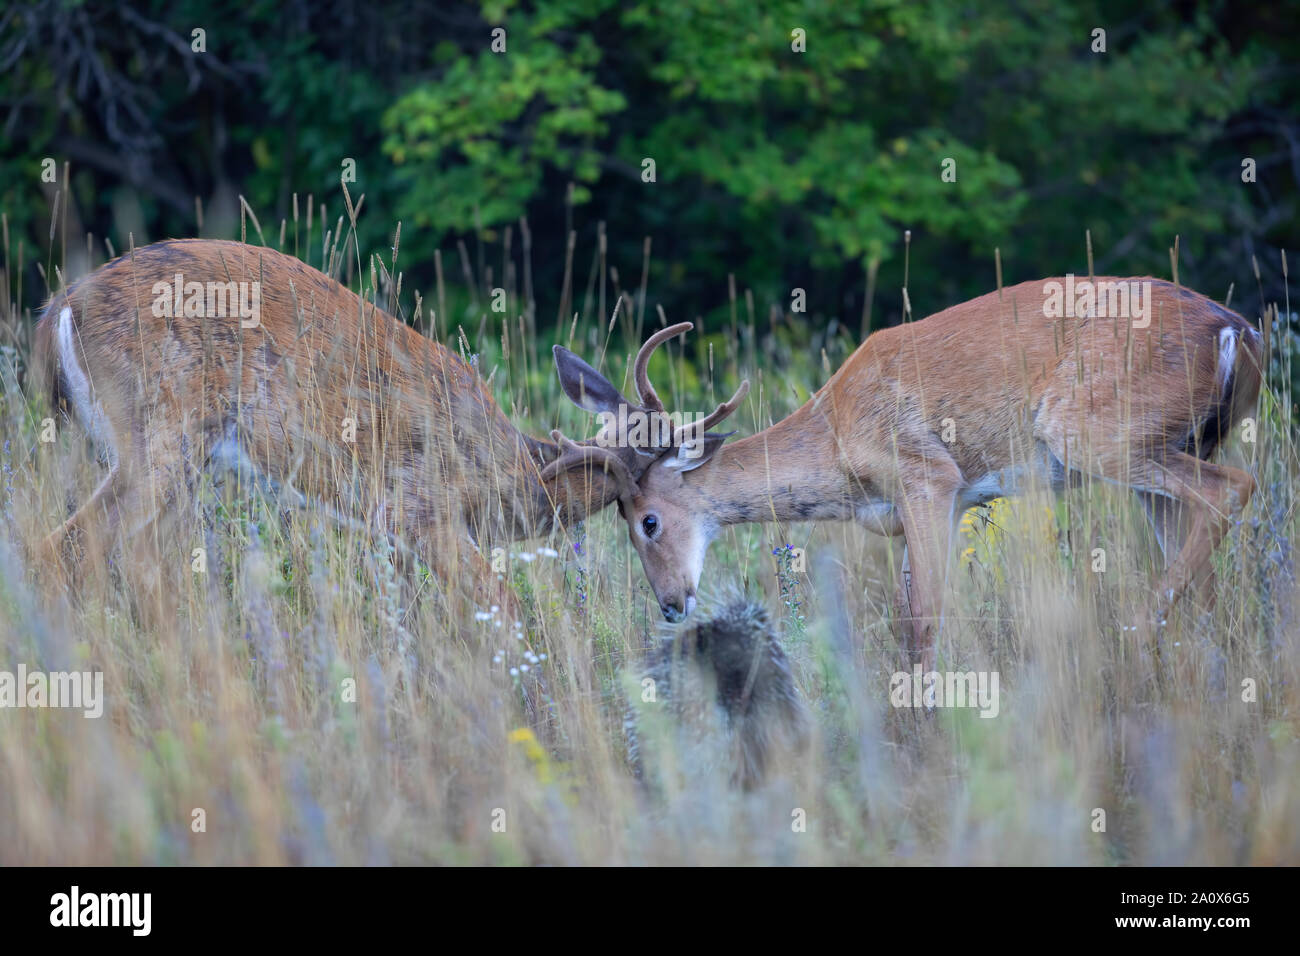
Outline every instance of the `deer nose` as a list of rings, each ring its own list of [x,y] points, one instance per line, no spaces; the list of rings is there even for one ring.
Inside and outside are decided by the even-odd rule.
[[[671,623],[678,623],[684,620],[692,614],[696,606],[696,598],[693,593],[689,593],[683,598],[676,598],[661,602],[660,607],[664,617]]]

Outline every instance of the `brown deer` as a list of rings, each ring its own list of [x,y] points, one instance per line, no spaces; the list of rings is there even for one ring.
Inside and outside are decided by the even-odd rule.
[[[761,521],[856,520],[880,534],[904,536],[906,546],[899,600],[910,613],[913,649],[928,670],[934,665],[955,522],[966,509],[1018,491],[1036,479],[1056,490],[1085,473],[1134,489],[1147,509],[1166,563],[1149,626],[1158,627],[1182,592],[1208,578],[1212,553],[1253,492],[1254,480],[1245,471],[1207,461],[1220,441],[1256,402],[1261,383],[1261,336],[1244,319],[1207,298],[1169,282],[1151,279],[1066,278],[1013,286],[871,335],[811,399],[783,421],[728,446],[714,435],[699,448],[695,432],[685,428],[640,476],[619,469],[623,460],[609,453],[608,465],[620,477],[619,508],[665,618],[679,620],[691,611],[709,542],[726,525]],[[543,473],[557,473],[569,460],[564,455]],[[732,411],[743,390],[719,412]],[[557,361],[572,361],[557,345]]]
[[[499,603],[518,618],[518,609],[482,554],[489,540],[545,535],[555,524],[575,523],[617,498],[624,475],[636,476],[654,458],[626,444],[617,450],[619,469],[609,473],[609,457],[584,459],[581,446],[572,446],[562,469],[540,470],[560,457],[556,445],[521,434],[502,413],[481,378],[465,361],[302,261],[276,251],[229,241],[173,240],[137,249],[106,264],[51,298],[36,328],[33,368],[53,402],[78,418],[107,459],[108,474],[87,501],[45,543],[46,557],[61,559],[68,540],[96,534],[105,548],[120,536],[137,565],[159,559],[139,552],[165,539],[158,520],[181,506],[200,471],[238,469],[295,503],[315,501],[341,520],[355,519],[410,546],[444,582],[468,572],[480,604]],[[631,404],[610,386],[592,401]],[[644,366],[660,338],[648,341],[637,362]]]

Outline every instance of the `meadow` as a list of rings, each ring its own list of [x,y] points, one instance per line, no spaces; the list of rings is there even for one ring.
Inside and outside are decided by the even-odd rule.
[[[1150,596],[1155,543],[1131,494],[1093,482],[1055,498],[1033,495],[970,512],[962,525],[956,598],[942,633],[943,667],[998,672],[1002,698],[992,720],[971,709],[918,710],[891,706],[890,675],[904,667],[890,601],[901,546],[850,524],[749,525],[724,533],[708,554],[699,616],[738,592],[766,605],[814,720],[809,751],[747,792],[730,785],[726,770],[691,759],[691,744],[660,728],[657,772],[639,781],[628,764],[625,716],[643,660],[667,630],[614,507],[546,539],[505,544],[507,575],[531,613],[523,633],[473,613],[470,583],[400,571],[387,541],[230,480],[204,483],[173,533],[203,549],[206,565],[169,567],[162,613],[144,629],[114,551],[88,552],[70,589],[30,555],[103,474],[80,428],[59,422],[56,442],[41,442],[42,421],[54,414],[24,387],[32,326],[46,290],[20,287],[24,252],[5,246],[1,428],[4,526],[0,534],[0,667],[104,672],[105,716],[56,709],[0,711],[0,864],[453,864],[1244,865],[1300,863],[1300,638],[1295,571],[1298,462],[1289,386],[1298,341],[1270,316],[1273,371],[1249,438],[1236,433],[1219,455],[1256,475],[1257,493],[1217,556],[1217,601],[1180,604],[1158,648],[1127,631]],[[562,396],[550,362],[550,345],[563,342],[621,384],[636,343],[657,325],[653,272],[644,261],[619,265],[580,245],[562,290],[532,290],[517,245],[488,248],[496,281],[466,256],[420,298],[347,246],[333,270],[473,362],[518,427],[540,437],[556,425],[575,438],[594,434],[595,424]],[[763,303],[720,276],[717,319],[656,355],[653,377],[673,407],[710,408],[747,376],[755,386],[730,425],[747,435],[796,409],[859,344],[857,320],[816,324]],[[332,241],[293,225],[250,237],[322,265]],[[951,305],[909,289],[918,316]],[[802,571],[773,555],[788,545],[803,551]],[[507,310],[493,313],[488,289],[505,288]],[[1266,290],[1289,316],[1287,289]]]

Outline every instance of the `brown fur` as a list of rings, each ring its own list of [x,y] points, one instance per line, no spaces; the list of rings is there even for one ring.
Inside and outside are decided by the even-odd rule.
[[[506,599],[483,585],[494,577],[468,538],[543,535],[558,521],[574,522],[614,500],[615,487],[602,473],[574,482],[567,473],[542,482],[538,469],[557,456],[555,445],[523,435],[506,419],[477,373],[457,356],[297,259],[269,249],[227,241],[177,240],[156,243],[113,260],[51,299],[37,327],[34,365],[49,395],[66,401],[69,381],[58,346],[58,316],[65,305],[72,308],[77,338],[77,360],[93,388],[119,459],[93,496],[46,544],[57,555],[67,537],[93,524],[108,538],[136,539],[191,486],[196,472],[211,465],[212,452],[232,436],[257,473],[392,533],[404,535],[441,578],[451,580],[460,553],[484,602]],[[170,318],[154,315],[154,282],[173,282],[177,273],[188,283],[261,282],[260,325],[243,329],[238,316]],[[345,418],[355,422],[355,442],[344,441]]]
[[[1057,487],[1080,471],[1131,487],[1155,503],[1152,519],[1169,562],[1152,615],[1156,627],[1183,591],[1209,576],[1211,554],[1254,489],[1249,473],[1205,461],[1220,438],[1254,406],[1261,383],[1261,339],[1244,319],[1192,291],[1152,278],[1149,327],[1137,329],[1125,318],[1050,318],[1044,315],[1044,281],[1028,282],[963,303],[921,320],[872,334],[805,406],[774,426],[743,440],[716,448],[693,471],[673,468],[673,453],[666,453],[639,477],[634,502],[620,502],[631,537],[662,607],[685,607],[695,591],[708,543],[719,527],[744,521],[859,520],[874,531],[906,538],[903,603],[910,608],[915,653],[932,667],[955,520],[965,508],[994,496],[993,478],[1017,465]],[[1224,390],[1219,383],[1219,333],[1227,327],[1236,334],[1236,359]],[[654,513],[659,530],[653,539],[644,534],[642,521]],[[955,440],[943,441],[946,426]]]

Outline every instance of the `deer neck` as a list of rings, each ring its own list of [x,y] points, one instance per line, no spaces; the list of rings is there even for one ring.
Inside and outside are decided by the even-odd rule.
[[[686,475],[685,486],[714,517],[718,527],[749,522],[787,522],[821,520],[846,520],[854,516],[854,495],[840,465],[833,434],[824,415],[810,402],[782,421],[754,435],[721,448],[708,464]]]

